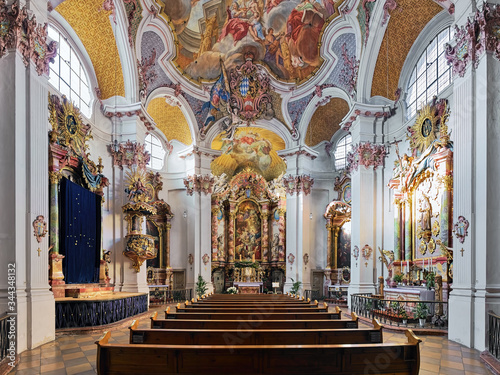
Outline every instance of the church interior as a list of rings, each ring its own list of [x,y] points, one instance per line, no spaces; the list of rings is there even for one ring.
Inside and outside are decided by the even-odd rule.
[[[19,367],[20,356],[73,334],[91,335],[135,318],[149,318],[154,310],[162,317],[167,304],[172,310],[220,308],[226,298],[290,304],[300,301],[349,321],[352,313],[370,327],[375,318],[389,331],[443,336],[443,345],[479,353],[473,364],[487,374],[500,360],[500,254],[496,249],[500,239],[500,134],[497,127],[500,116],[500,11],[495,2],[435,0],[55,0],[0,1],[0,199],[2,206],[0,232],[0,321],[1,345],[0,372],[31,373]],[[420,373],[449,373],[441,362],[441,370],[421,369]],[[432,338],[422,346],[432,349]]]

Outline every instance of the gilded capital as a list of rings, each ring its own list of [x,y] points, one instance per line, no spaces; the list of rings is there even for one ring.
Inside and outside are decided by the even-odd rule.
[[[58,184],[59,182],[62,177],[61,173],[58,171],[50,171],[49,174],[49,179],[51,184]]]

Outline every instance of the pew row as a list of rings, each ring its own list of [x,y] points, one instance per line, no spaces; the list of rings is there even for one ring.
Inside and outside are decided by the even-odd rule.
[[[174,345],[128,344],[109,344],[110,332],[106,332],[97,342],[97,371],[98,375],[177,374],[192,375],[215,374],[233,375],[250,374],[317,374],[358,375],[370,373],[385,374],[405,374],[418,375],[420,363],[419,344],[421,340],[415,336],[411,330],[407,330],[408,344],[373,344],[299,345],[244,345],[240,346],[202,345],[182,346]]]
[[[165,313],[165,319],[182,319],[205,320],[321,320],[342,319],[339,313],[320,312],[306,313],[277,313],[269,312],[269,310],[263,310],[255,309],[253,313],[197,313],[193,312],[181,313]]]
[[[178,345],[296,345],[341,344],[383,343],[382,325],[374,318],[373,322],[374,328],[334,329],[289,329],[285,330],[273,329],[208,329],[204,330],[192,329],[138,329],[138,321],[134,321],[130,327],[130,344]]]
[[[284,307],[269,305],[268,306],[256,305],[249,307],[216,307],[212,308],[212,307],[207,308],[203,307],[189,307],[189,305],[186,307],[180,307],[176,308],[176,313],[231,313],[248,314],[253,313],[257,311],[262,312],[285,313],[304,313],[327,312],[329,308],[324,306],[298,307]]]
[[[249,320],[197,320],[175,319],[158,319],[158,314],[156,311],[151,318],[151,328],[176,329],[282,329],[333,329],[358,328],[358,317],[355,313],[351,313],[352,320],[342,320],[338,319],[334,320]]]

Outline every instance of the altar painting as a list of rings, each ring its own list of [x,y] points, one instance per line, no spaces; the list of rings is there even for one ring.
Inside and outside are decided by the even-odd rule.
[[[243,62],[244,53],[250,51],[256,56],[259,64],[264,65],[280,80],[296,80],[301,81],[320,67],[323,61],[320,55],[320,42],[324,29],[329,22],[340,14],[338,10],[343,1],[323,0],[200,0],[158,0],[162,5],[162,12],[167,15],[176,40],[177,52],[174,61],[182,73],[196,80],[212,80],[221,75],[220,60],[224,58],[227,70]]]
[[[219,261],[225,261],[225,223],[223,213],[219,208],[217,215],[217,258],[215,258]]]
[[[235,254],[236,260],[249,260],[260,261],[262,260],[261,249],[261,221],[257,204],[251,201],[244,201],[239,206],[239,208],[235,218],[235,226],[236,230],[235,237]]]
[[[154,240],[154,248],[155,246],[157,256],[155,258],[147,260],[147,267],[160,268],[161,266],[159,261],[161,250],[162,250],[160,244],[160,235],[159,231],[157,227],[152,221],[148,220],[146,220],[146,234],[152,236]]]
[[[337,268],[350,267],[351,253],[351,223],[350,221],[343,224],[339,231],[338,241],[337,264]]]

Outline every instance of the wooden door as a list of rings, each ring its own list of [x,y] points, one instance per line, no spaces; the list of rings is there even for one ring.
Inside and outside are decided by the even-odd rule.
[[[173,273],[173,289],[176,290],[182,290],[186,288],[185,283],[185,270],[174,270]]]
[[[224,271],[222,270],[215,270],[213,276],[214,283],[215,293],[222,293],[224,290]]]
[[[324,271],[322,270],[312,270],[311,281],[312,279],[311,288],[314,291],[318,291],[320,292],[320,296],[322,296],[323,287],[324,281]]]

